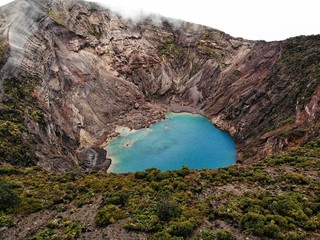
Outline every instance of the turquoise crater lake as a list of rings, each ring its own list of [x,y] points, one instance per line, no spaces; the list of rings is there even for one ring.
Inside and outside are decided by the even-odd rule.
[[[121,173],[141,171],[150,168],[157,168],[163,171],[179,169],[185,164],[192,169],[198,169],[209,168],[214,169],[229,166],[235,163],[236,159],[236,150],[234,142],[230,135],[226,132],[222,131],[217,128],[206,118],[196,114],[182,113],[168,113],[165,120],[152,125],[148,128],[135,131],[128,131],[123,133],[118,137],[112,140],[107,147],[108,155],[113,160],[108,172]]]

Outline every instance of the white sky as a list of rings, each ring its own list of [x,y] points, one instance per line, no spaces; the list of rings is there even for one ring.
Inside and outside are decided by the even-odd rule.
[[[103,4],[112,7],[113,10],[117,10],[127,16],[134,17],[142,13],[158,13],[162,15],[205,25],[221,30],[235,37],[241,37],[253,40],[282,40],[286,38],[301,35],[320,34],[320,0],[267,0],[263,1],[255,0],[195,0],[191,1],[187,0],[159,0],[155,1],[151,0],[92,0]],[[0,0],[0,6],[12,1],[8,0]]]

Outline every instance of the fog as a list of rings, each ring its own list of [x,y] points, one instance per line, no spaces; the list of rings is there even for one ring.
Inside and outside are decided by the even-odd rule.
[[[241,37],[253,40],[282,40],[291,37],[302,35],[320,34],[320,15],[318,11],[320,8],[320,1],[316,0],[295,0],[287,1],[271,0],[267,1],[245,0],[238,0],[210,1],[206,0],[188,1],[183,1],[163,0],[159,1],[137,0],[133,1],[127,0],[94,0],[120,14],[124,17],[130,18],[136,21],[142,17],[150,13],[156,13],[164,16],[188,21],[212,27],[223,31],[236,37]]]
[[[189,1],[187,0],[163,0],[159,1],[141,0],[93,0],[115,11],[116,11],[126,18],[130,18],[136,21],[151,13],[159,14],[168,17],[185,20],[191,22],[206,25],[223,31],[235,37],[241,37],[253,40],[282,40],[291,37],[302,35],[320,34],[320,13],[319,15],[320,4],[320,0],[290,0],[292,1],[276,0],[261,1],[253,0],[226,0],[222,1],[214,0],[210,1],[206,0]],[[10,0],[0,0],[0,6],[10,2]]]

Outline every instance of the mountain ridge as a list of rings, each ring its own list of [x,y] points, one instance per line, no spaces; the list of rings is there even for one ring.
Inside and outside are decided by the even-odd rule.
[[[5,23],[1,25],[2,39],[7,39],[6,47],[7,57],[0,74],[3,83],[8,78],[35,78],[37,83],[31,93],[34,99],[32,108],[36,109],[42,117],[42,125],[32,119],[29,113],[22,113],[28,131],[39,140],[34,140],[36,148],[34,154],[39,159],[38,164],[46,169],[61,171],[77,169],[77,165],[87,162],[92,148],[102,148],[110,137],[114,136],[115,125],[122,125],[132,128],[145,127],[163,118],[165,111],[185,111],[199,113],[209,118],[218,127],[231,133],[239,151],[239,160],[260,159],[317,137],[319,133],[313,125],[318,126],[318,113],[319,91],[314,91],[319,85],[316,79],[317,56],[302,55],[316,50],[317,36],[294,38],[279,42],[251,41],[233,37],[218,30],[181,21],[179,27],[164,18],[158,25],[150,24],[148,18],[138,23],[128,21],[97,4],[78,1],[44,1],[21,0],[8,5],[1,12]],[[302,81],[294,76],[295,72],[285,72],[290,68],[286,64],[296,64],[304,58],[315,58],[306,63],[310,77]],[[303,44],[304,38],[311,43],[302,53],[297,53],[301,59],[291,59],[295,52],[295,45]],[[17,4],[23,13],[14,15],[9,9],[13,9]],[[1,92],[6,96],[10,89]]]

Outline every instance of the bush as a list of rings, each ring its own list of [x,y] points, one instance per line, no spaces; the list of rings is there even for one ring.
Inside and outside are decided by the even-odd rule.
[[[314,230],[320,229],[320,213],[317,215],[312,217],[307,221],[304,223],[304,228],[307,230],[316,231]]]
[[[165,232],[160,232],[153,234],[150,238],[150,240],[166,240],[171,239],[171,235],[167,232],[163,231]]]
[[[31,240],[49,240],[68,239],[76,239],[80,237],[81,233],[85,232],[86,228],[85,224],[79,221],[71,221],[65,217],[63,216],[58,216],[58,217],[51,221],[47,226],[47,228],[42,231],[39,232],[32,237]]]
[[[125,228],[128,230],[135,231],[150,232],[154,232],[158,231],[162,229],[162,225],[157,216],[156,215],[138,214],[140,215],[135,215],[125,224]]]
[[[7,162],[13,165],[18,165],[18,164],[26,166],[32,161],[28,155],[28,149],[25,145],[22,136],[25,127],[21,124],[10,121],[0,121],[0,162]]]
[[[75,239],[79,237],[81,233],[85,231],[86,229],[86,228],[85,224],[79,221],[75,221],[68,225],[65,230],[65,234],[64,239]]]
[[[149,239],[152,240],[183,240],[186,239],[182,237],[172,236],[167,232],[165,231],[161,232],[159,232],[152,235]]]
[[[29,239],[32,240],[54,240],[61,239],[61,238],[56,232],[56,230],[48,228],[49,229],[46,229],[38,233]]]
[[[175,202],[167,200],[162,200],[158,201],[155,207],[157,215],[161,221],[167,221],[173,218],[180,216],[181,212],[181,210],[179,204]]]
[[[20,200],[17,194],[13,191],[8,183],[1,181],[0,182],[0,211],[2,210],[6,210],[15,206],[18,204]]]
[[[216,239],[215,236],[214,232],[209,230],[202,230],[200,233],[201,239],[204,240],[214,240]]]
[[[230,231],[226,230],[219,230],[215,232],[215,239],[218,240],[233,240],[236,238],[234,238],[232,233]]]
[[[253,233],[259,236],[264,236],[264,230],[263,228],[265,224],[266,218],[266,217],[257,213],[251,212],[246,213],[248,214],[243,215],[241,219],[241,223],[244,229],[249,233]]]
[[[142,179],[147,178],[145,177],[149,174],[147,172],[143,171],[139,171],[137,172],[136,172],[134,176],[135,176],[136,179]]]
[[[6,215],[2,212],[0,212],[0,227],[10,227],[15,225],[14,221],[8,216]]]
[[[176,173],[178,176],[183,177],[184,177],[190,174],[190,171],[188,166],[184,165],[180,170],[175,170],[174,173]]]
[[[106,192],[105,194],[105,198],[104,203],[107,204],[117,205],[121,206],[125,206],[129,199],[130,195],[129,191],[127,190],[119,190],[121,191],[111,192]]]
[[[173,223],[173,224],[169,226],[168,231],[171,235],[178,236],[186,238],[191,236],[193,232],[196,227],[196,222],[191,219],[189,220],[185,220],[187,221]]]
[[[107,205],[98,211],[95,217],[95,220],[98,227],[104,227],[116,222],[117,221],[126,217],[126,214],[118,207],[114,205]]]

